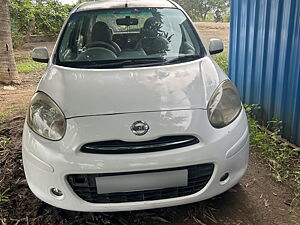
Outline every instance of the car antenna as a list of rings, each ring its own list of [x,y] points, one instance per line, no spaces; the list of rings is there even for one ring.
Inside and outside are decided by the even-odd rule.
[[[126,8],[128,8],[128,5],[127,0],[126,0],[125,7]]]

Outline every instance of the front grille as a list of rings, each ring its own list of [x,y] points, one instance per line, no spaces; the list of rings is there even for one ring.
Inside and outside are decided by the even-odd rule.
[[[73,190],[79,197],[88,202],[95,203],[119,203],[134,202],[156,200],[173,198],[185,196],[193,194],[198,192],[206,186],[212,175],[214,168],[214,164],[203,164],[201,165],[197,165],[185,167],[171,169],[150,171],[134,172],[123,173],[113,174],[80,174],[68,175],[67,178],[68,181]],[[107,176],[137,174],[153,172],[159,172],[168,171],[181,170],[186,168],[188,171],[188,185],[184,187],[177,187],[161,189],[129,192],[124,192],[104,194],[98,194],[96,184],[96,177],[102,177]]]
[[[118,154],[137,153],[141,153],[159,151],[170,150],[185,147],[199,143],[199,141],[196,137],[184,135],[185,136],[169,136],[161,137],[157,139],[148,141],[136,142],[128,142],[119,140],[105,141],[93,143],[85,144],[81,149],[81,151],[86,153],[101,154]]]

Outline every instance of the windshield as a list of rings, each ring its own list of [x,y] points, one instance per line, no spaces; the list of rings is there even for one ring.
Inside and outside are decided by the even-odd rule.
[[[57,53],[56,63],[63,66],[83,68],[116,68],[131,67],[148,66],[170,64],[185,62],[201,58],[205,55],[205,50],[193,27],[190,22],[182,12],[177,9],[161,8],[128,8],[120,9],[93,11],[76,13],[72,15],[67,24],[59,43]]]

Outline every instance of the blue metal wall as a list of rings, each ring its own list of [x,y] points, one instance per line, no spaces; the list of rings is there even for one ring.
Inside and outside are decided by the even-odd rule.
[[[246,104],[261,104],[264,114],[263,118],[265,121],[274,118],[282,120],[284,128],[282,134],[292,142],[300,146],[300,0],[231,0],[231,28],[229,66],[229,75],[238,88],[242,98]]]

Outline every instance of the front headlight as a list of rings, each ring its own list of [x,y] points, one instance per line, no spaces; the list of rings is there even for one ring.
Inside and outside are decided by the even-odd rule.
[[[220,84],[213,94],[209,101],[207,110],[210,123],[216,128],[222,128],[226,126],[235,120],[241,111],[242,107],[240,97],[236,88],[229,80],[226,80]]]
[[[51,98],[44,93],[38,91],[33,97],[30,104],[28,112],[27,121],[30,128],[35,132],[44,138],[56,141],[62,139],[65,133],[66,127],[66,123],[64,114],[61,110]]]

